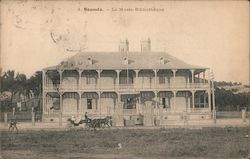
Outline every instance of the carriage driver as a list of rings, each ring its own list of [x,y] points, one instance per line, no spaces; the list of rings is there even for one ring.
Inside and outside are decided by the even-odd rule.
[[[89,120],[88,115],[86,111],[85,114],[85,119],[88,123],[90,119]]]

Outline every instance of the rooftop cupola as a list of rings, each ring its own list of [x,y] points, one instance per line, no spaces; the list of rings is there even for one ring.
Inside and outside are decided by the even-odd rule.
[[[129,52],[129,42],[126,38],[126,40],[120,40],[119,49],[120,52]]]
[[[141,52],[150,52],[151,50],[151,42],[150,38],[142,40],[141,41]]]

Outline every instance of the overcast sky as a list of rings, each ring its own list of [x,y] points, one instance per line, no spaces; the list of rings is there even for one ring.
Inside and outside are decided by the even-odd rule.
[[[130,51],[140,51],[140,39],[149,37],[151,38],[153,51],[165,51],[174,56],[190,64],[212,68],[215,75],[215,80],[222,81],[234,81],[249,84],[249,1],[222,1],[218,2],[192,1],[187,2],[182,1],[136,2],[107,1],[103,2],[69,1],[11,1],[13,2],[3,1],[1,8],[1,22],[2,26],[1,39],[1,65],[4,71],[12,69],[30,76],[36,71],[48,66],[56,65],[66,58],[75,54],[80,51],[117,51],[120,39],[128,39],[130,43]],[[133,11],[136,8],[142,8],[146,9],[151,8],[159,9],[159,11]],[[84,11],[84,8],[102,8],[103,11]],[[111,11],[115,9],[124,8],[133,9],[130,11]]]

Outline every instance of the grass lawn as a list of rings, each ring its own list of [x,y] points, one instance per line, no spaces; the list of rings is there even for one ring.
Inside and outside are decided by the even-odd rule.
[[[45,159],[68,158],[108,158],[133,158],[137,159],[142,158],[163,158],[178,159],[176,158],[203,159],[235,159],[248,158],[250,154],[250,136],[248,139],[245,135],[250,135],[250,127],[244,127],[240,128],[234,127],[229,127],[225,128],[214,128],[192,129],[177,128],[169,129],[103,129],[94,131],[94,130],[77,129],[71,130],[47,130],[33,131],[29,130],[25,131],[21,131],[17,134],[10,134],[6,131],[1,132],[1,154],[4,159],[15,158],[21,159],[24,158],[41,158]],[[118,151],[117,149],[118,142],[122,144],[122,148]]]

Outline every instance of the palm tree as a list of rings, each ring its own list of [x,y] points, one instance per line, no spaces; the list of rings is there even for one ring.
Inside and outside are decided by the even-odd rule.
[[[42,90],[42,73],[41,71],[37,71],[36,73],[35,71],[35,74],[29,78],[28,82],[32,92],[33,93],[35,97],[37,97],[41,96]]]
[[[0,91],[1,93],[6,92],[10,92],[10,98],[7,98],[3,100],[5,101],[1,101],[1,110],[5,110],[10,111],[12,108],[12,103],[13,95],[15,90],[14,86],[15,88],[15,72],[14,70],[10,70],[6,72],[5,72],[1,78],[1,86]]]
[[[11,103],[7,104],[7,107],[12,107],[13,98],[15,93],[16,93],[16,87],[15,72],[14,70],[8,70],[8,71],[4,73],[5,74],[1,77],[2,85],[1,92],[7,91],[11,93],[10,102]]]
[[[26,104],[27,100],[29,100],[31,96],[32,92],[31,93],[31,88],[28,82],[26,75],[22,74],[20,74],[18,73],[16,77],[16,94],[18,95],[19,99],[20,100],[23,95],[25,106],[26,108]]]
[[[36,111],[38,110],[42,110],[41,106],[43,105],[41,103],[42,99],[41,101],[42,93],[42,71],[36,71],[35,74],[28,79],[28,86],[31,92],[32,98],[34,98],[38,99],[38,104],[37,106],[39,107],[34,107]]]

